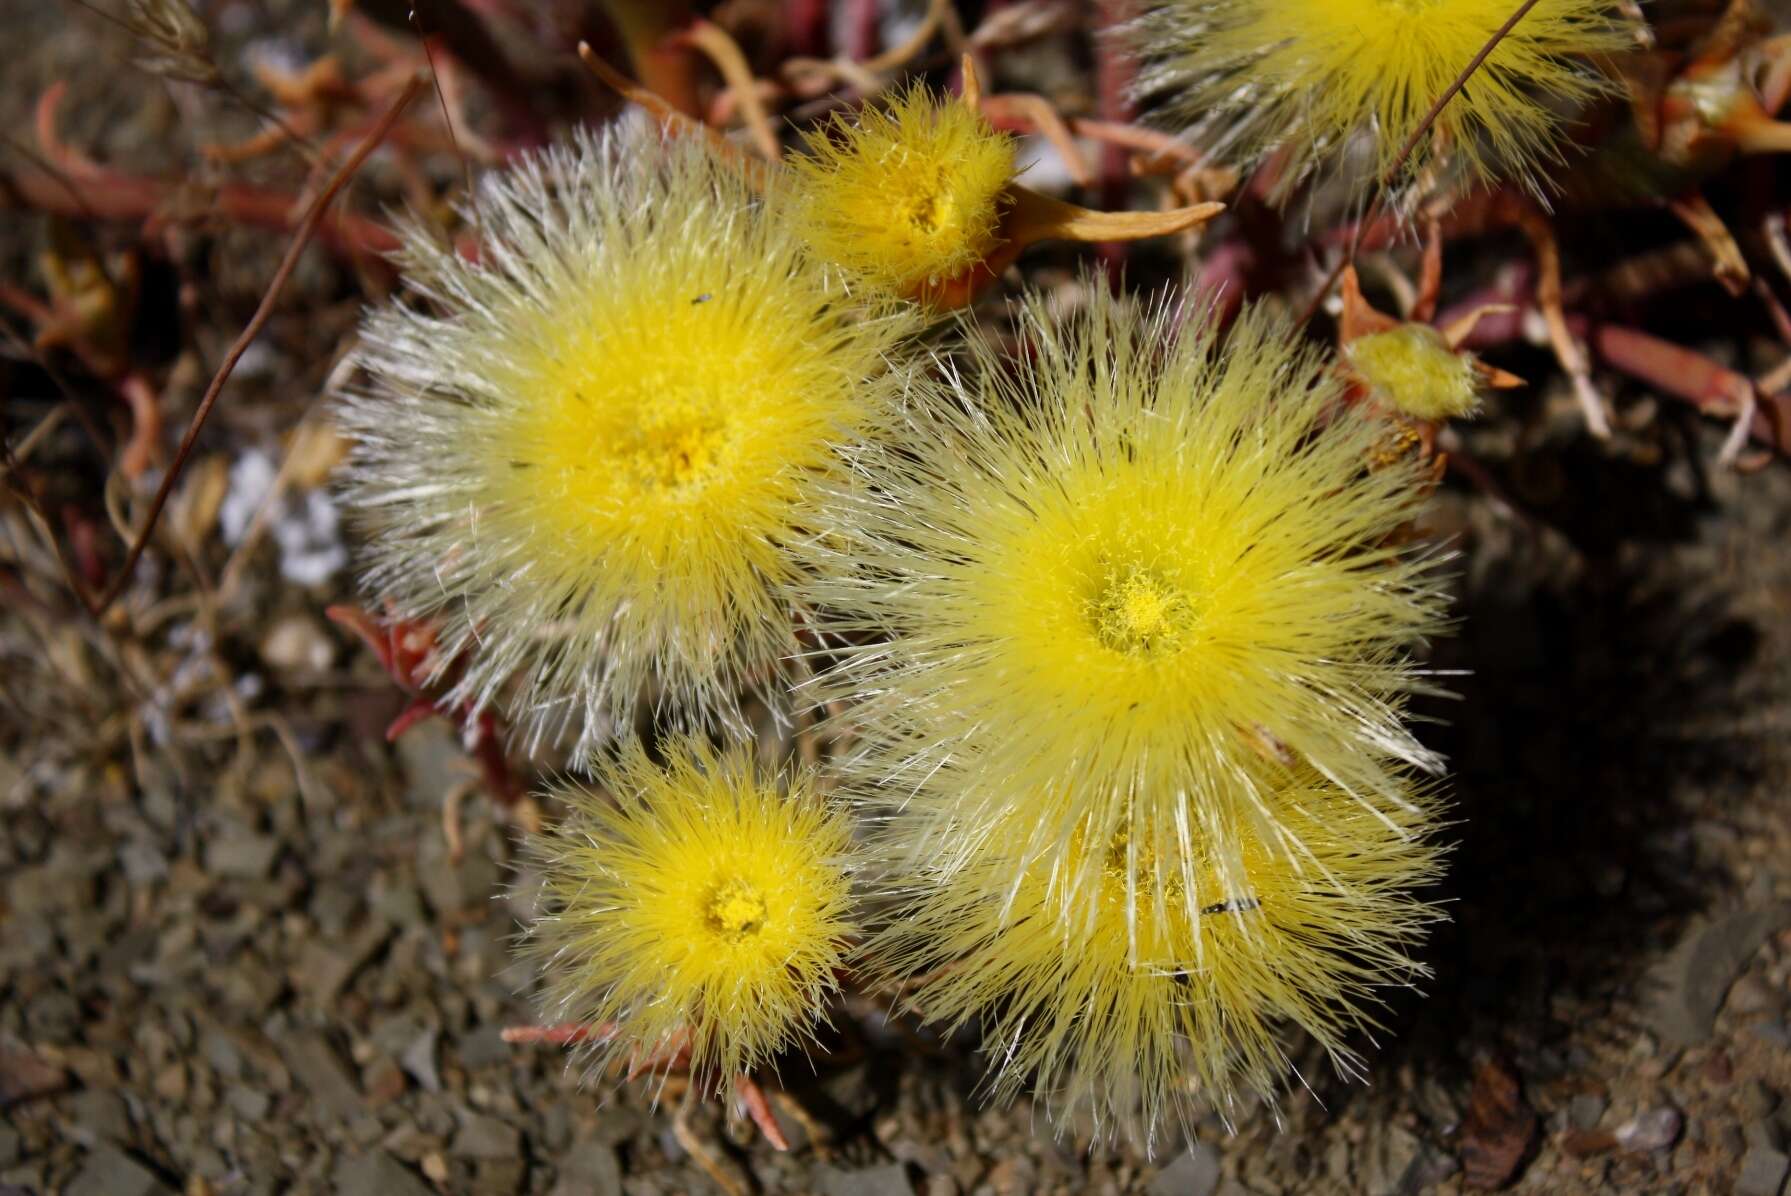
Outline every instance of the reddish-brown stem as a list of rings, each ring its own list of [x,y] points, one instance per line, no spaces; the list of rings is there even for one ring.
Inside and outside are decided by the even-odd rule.
[[[743,178],[756,189],[764,189],[768,168],[763,161],[749,157],[708,124],[679,112],[664,98],[648,87],[636,84],[620,75],[602,59],[588,43],[580,42],[577,53],[593,75],[623,98],[643,108],[667,131],[683,135],[701,136],[714,148],[719,156],[740,170]]]
[[[61,141],[56,126],[56,113],[68,86],[66,80],[58,80],[50,85],[40,96],[34,110],[34,128],[39,149],[56,168],[68,175],[79,177],[99,177],[106,173],[99,166]]]
[[[1044,97],[1027,93],[1009,93],[982,97],[978,108],[993,127],[1017,132],[1037,132],[1051,142],[1076,185],[1084,187],[1091,185],[1095,180],[1076,145],[1070,128]]]
[[[530,1044],[573,1045],[592,1039],[603,1041],[613,1036],[618,1028],[614,1022],[596,1023],[570,1022],[547,1025],[530,1025],[506,1027],[501,1033],[502,1041],[511,1044]]]
[[[117,382],[115,391],[131,412],[132,427],[130,436],[119,456],[119,468],[126,478],[134,480],[147,471],[159,452],[163,422],[159,396],[146,375],[141,370],[133,370]]]
[[[523,787],[511,769],[504,748],[504,737],[495,716],[489,711],[481,711],[474,724],[474,741],[470,748],[479,764],[489,795],[501,805],[508,807],[518,804],[524,795]]]
[[[1070,117],[1068,124],[1075,134],[1148,154],[1157,159],[1175,159],[1187,165],[1198,165],[1205,161],[1202,153],[1190,144],[1168,134],[1127,123],[1078,117]]]
[[[54,321],[55,313],[46,305],[29,292],[0,280],[0,305],[12,307],[40,329]]]
[[[10,196],[21,206],[60,215],[89,219],[143,221],[166,224],[216,217],[242,225],[285,231],[292,228],[292,214],[298,202],[294,195],[248,184],[228,184],[203,193],[170,182],[109,172],[94,178],[60,177],[29,163],[0,174],[0,208]],[[352,213],[331,213],[316,229],[316,238],[336,253],[352,258],[382,255],[398,247],[397,237],[380,222]]]
[[[1095,71],[1100,118],[1111,123],[1128,123],[1131,115],[1128,93],[1134,72],[1133,63],[1112,38],[1102,38],[1097,42]],[[1131,184],[1126,149],[1111,143],[1103,143],[1100,149],[1097,169],[1101,209],[1114,210],[1124,207]],[[1095,249],[1111,285],[1117,286],[1127,258],[1127,246],[1118,242],[1102,242]],[[1129,0],[1101,0],[1100,9],[1105,24],[1116,25],[1132,14]]]
[[[436,704],[428,697],[416,697],[396,716],[386,729],[384,737],[388,743],[394,742],[413,726],[441,713]]]
[[[1418,126],[1403,145],[1383,179],[1383,189],[1399,176],[1418,145],[1434,126],[1443,111],[1504,39],[1535,6],[1539,0],[1524,0],[1521,4],[1492,35],[1466,67],[1434,102]]]
[[[375,655],[381,666],[402,684],[406,683],[397,676],[391,640],[386,632],[371,615],[357,607],[340,604],[333,604],[325,608],[325,616],[335,623],[357,634]]]
[[[1689,403],[1708,416],[1733,419],[1755,395],[1752,380],[1687,348],[1631,328],[1615,325],[1600,325],[1590,331],[1590,343],[1600,359],[1616,369],[1672,397]],[[1751,437],[1783,454],[1791,452],[1791,392],[1760,396],[1749,430]]]
[[[773,1148],[787,1153],[792,1147],[775,1118],[763,1089],[748,1076],[742,1075],[737,1079],[736,1089],[747,1114]]]

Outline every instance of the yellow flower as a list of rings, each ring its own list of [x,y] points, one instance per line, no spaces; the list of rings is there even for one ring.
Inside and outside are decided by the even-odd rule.
[[[1471,415],[1479,409],[1482,398],[1482,376],[1472,355],[1452,350],[1442,334],[1429,326],[1407,322],[1382,332],[1364,335],[1346,344],[1343,354],[1349,366],[1373,394],[1407,416],[1423,420],[1438,421]]]
[[[852,122],[839,115],[807,137],[806,154],[791,159],[793,218],[819,258],[838,264],[873,287],[909,296],[925,285],[945,282],[981,263],[995,250],[1005,191],[1016,173],[1014,140],[996,131],[970,106],[915,84],[894,99],[887,112],[866,106]]]
[[[512,713],[536,741],[571,726],[587,748],[630,723],[641,701],[668,708],[679,724],[738,724],[738,692],[753,686],[773,700],[796,642],[781,589],[796,569],[785,546],[810,525],[812,483],[839,470],[836,445],[873,433],[903,384],[886,360],[908,324],[894,308],[849,303],[837,279],[813,263],[796,239],[701,142],[611,132],[559,147],[485,183],[468,222],[484,235],[477,260],[467,260],[413,229],[401,257],[409,286],[427,304],[387,306],[367,318],[360,359],[372,385],[347,399],[340,417],[355,445],[347,498],[368,533],[366,587],[405,617],[439,620],[443,661],[459,661],[447,701],[486,706],[513,684]]]
[[[1291,154],[1281,193],[1316,169],[1337,167],[1358,135],[1372,139],[1361,186],[1384,176],[1432,107],[1517,7],[1509,0],[1169,0],[1129,26],[1129,36],[1147,64],[1139,79],[1139,92],[1161,97],[1167,117],[1189,125],[1196,141],[1235,161],[1253,161],[1266,151],[1286,148]],[[1400,184],[1449,158],[1479,178],[1511,178],[1533,185],[1537,167],[1560,156],[1560,116],[1605,88],[1586,62],[1625,45],[1614,0],[1540,0],[1492,52],[1417,145]]]
[[[1136,824],[1142,833],[1115,835],[1097,852],[1079,838],[1070,854],[1092,857],[1100,876],[1091,900],[1065,905],[1062,878],[1075,862],[1016,853],[1017,834],[984,840],[970,866],[915,899],[874,943],[891,977],[916,976],[911,1003],[927,1017],[952,1028],[981,1021],[996,1095],[1009,1097],[1031,1078],[1055,1116],[1091,1115],[1098,1128],[1117,1123],[1151,1139],[1166,1117],[1187,1124],[1207,1106],[1227,1117],[1243,1092],[1273,1102],[1292,1070],[1279,1038],[1286,1023],[1312,1034],[1344,1074],[1360,1074],[1361,1062],[1346,1043],[1355,1032],[1373,1029],[1380,990],[1428,974],[1410,955],[1439,913],[1414,895],[1439,874],[1440,850],[1422,838],[1432,826],[1435,802],[1422,787],[1405,791],[1406,813],[1386,822],[1310,772],[1282,779],[1269,797],[1278,839],[1244,826],[1216,840],[1197,834],[1185,840],[1172,822]],[[1156,891],[1128,886],[1130,858],[1158,856],[1167,885]]]
[[[1422,558],[1390,545],[1389,535],[1412,518],[1425,493],[1416,465],[1361,468],[1384,431],[1379,420],[1339,403],[1341,385],[1286,327],[1250,312],[1220,346],[1204,318],[1184,326],[1179,310],[1144,311],[1095,287],[1083,313],[1060,324],[1030,306],[1026,341],[1012,364],[979,348],[966,381],[916,395],[902,433],[859,454],[860,485],[837,490],[826,520],[836,533],[812,540],[817,579],[805,588],[811,605],[832,615],[840,651],[826,694],[860,702],[849,717],[862,738],[846,764],[861,800],[910,809],[911,853],[949,870],[1001,825],[1016,827],[1028,856],[1061,849],[1078,832],[1108,839],[1133,820],[1180,824],[1213,836],[1242,816],[1269,832],[1274,813],[1252,778],[1262,758],[1304,760],[1371,810],[1396,811],[1405,805],[1393,761],[1438,766],[1402,725],[1405,697],[1424,681],[1408,650],[1440,623],[1443,601]]]
[[[663,1065],[686,1046],[693,1074],[707,1086],[728,1082],[770,1061],[776,1053],[813,1032],[852,934],[849,825],[816,795],[811,776],[798,772],[782,783],[756,776],[749,745],[719,755],[695,738],[665,744],[666,768],[655,765],[637,740],[597,773],[597,789],[566,789],[569,814],[536,849],[548,911],[528,930],[528,949],[542,971],[549,1021],[591,1026],[605,1058]]]

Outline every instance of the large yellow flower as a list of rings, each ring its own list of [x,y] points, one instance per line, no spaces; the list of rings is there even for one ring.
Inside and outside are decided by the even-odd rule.
[[[1161,98],[1166,116],[1189,127],[1195,141],[1234,161],[1251,162],[1267,150],[1286,149],[1290,156],[1281,192],[1316,169],[1338,167],[1356,139],[1366,138],[1361,185],[1385,176],[1430,109],[1516,10],[1513,0],[1167,0],[1128,27],[1128,37],[1146,64],[1139,81],[1139,92]],[[1448,159],[1475,175],[1531,181],[1539,163],[1559,156],[1561,113],[1589,99],[1604,86],[1588,62],[1625,44],[1614,0],[1540,0],[1496,47],[1417,145],[1400,184]]]
[[[1343,405],[1319,355],[1259,314],[1247,314],[1220,346],[1212,328],[1169,308],[1148,312],[1096,289],[1086,311],[1060,324],[1033,305],[1019,363],[998,361],[984,348],[956,386],[919,394],[895,443],[862,450],[858,485],[835,493],[808,598],[831,616],[840,654],[828,695],[861,700],[849,717],[860,738],[847,763],[860,799],[908,809],[912,856],[949,869],[1005,825],[1029,857],[1061,849],[1078,833],[1109,839],[1130,823],[1176,824],[1217,839],[1241,818],[1270,835],[1276,811],[1254,779],[1262,759],[1305,763],[1370,810],[1390,815],[1406,806],[1393,763],[1437,764],[1402,725],[1405,696],[1423,683],[1408,651],[1440,622],[1443,599],[1427,579],[1425,560],[1389,542],[1422,502],[1422,480],[1409,463],[1371,472],[1362,468],[1382,432],[1378,422]]]
[[[655,766],[637,740],[598,773],[598,789],[568,788],[569,816],[536,847],[547,911],[529,930],[528,949],[542,971],[548,1021],[590,1026],[604,1056],[664,1067],[684,1047],[693,1072],[705,1085],[732,1082],[814,1029],[854,928],[851,919],[850,826],[821,800],[804,772],[780,782],[755,773],[750,746],[718,755],[695,739],[677,739],[665,746],[667,767]]]
[[[1427,974],[1409,955],[1438,913],[1416,894],[1439,873],[1439,850],[1422,837],[1433,827],[1434,801],[1421,786],[1404,793],[1407,812],[1385,822],[1306,770],[1272,783],[1275,838],[1244,826],[1215,840],[1169,823],[1139,823],[1107,841],[1078,837],[1065,856],[1028,857],[1016,847],[1025,836],[1001,833],[983,841],[969,866],[926,887],[923,874],[904,877],[913,896],[874,944],[891,978],[907,979],[915,1009],[949,1027],[981,1022],[996,1095],[1009,1096],[1031,1080],[1056,1116],[1081,1115],[1153,1136],[1165,1116],[1188,1124],[1197,1109],[1213,1108],[1226,1117],[1242,1093],[1274,1101],[1291,1073],[1280,1035],[1289,1024],[1312,1034],[1346,1075],[1362,1066],[1345,1041],[1356,1031],[1372,1028],[1381,990]],[[1093,860],[1099,881],[1086,898],[1066,903],[1064,880],[1080,857]],[[1161,890],[1132,887],[1138,857],[1153,857],[1165,882]]]
[[[688,723],[737,722],[737,693],[754,686],[773,699],[796,642],[781,590],[795,575],[787,545],[811,526],[811,485],[839,468],[836,448],[878,428],[902,383],[887,361],[907,317],[849,301],[838,282],[700,141],[611,133],[561,146],[485,183],[468,221],[484,237],[475,261],[411,232],[400,260],[421,306],[390,305],[367,318],[360,359],[373,384],[344,403],[340,416],[355,444],[347,497],[368,533],[366,587],[405,617],[439,619],[443,662],[460,659],[450,698],[485,705],[514,687],[513,712],[536,739],[571,725],[585,747],[599,742],[647,700]]]

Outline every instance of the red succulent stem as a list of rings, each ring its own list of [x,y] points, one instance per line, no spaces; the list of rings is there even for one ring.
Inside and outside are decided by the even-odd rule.
[[[1128,95],[1134,73],[1134,65],[1130,57],[1118,48],[1116,39],[1103,37],[1096,40],[1096,79],[1099,113],[1103,121],[1125,124],[1131,122],[1132,110]],[[1106,141],[1099,150],[1100,209],[1120,210],[1126,207],[1132,181],[1129,170],[1129,155],[1121,146]],[[1123,243],[1103,242],[1096,246],[1097,256],[1112,286],[1118,286],[1127,256],[1127,248]],[[1133,16],[1130,0],[1101,0],[1100,9],[1105,24],[1111,26]]]

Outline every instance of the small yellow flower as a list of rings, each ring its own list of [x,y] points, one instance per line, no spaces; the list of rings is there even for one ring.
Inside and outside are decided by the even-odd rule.
[[[1430,109],[1513,13],[1515,5],[1507,0],[1168,0],[1128,27],[1135,48],[1146,61],[1138,90],[1163,99],[1165,115],[1190,127],[1195,140],[1234,161],[1250,162],[1269,150],[1286,148],[1292,155],[1281,192],[1319,168],[1336,168],[1356,137],[1372,139],[1363,186],[1385,175]],[[1445,108],[1409,160],[1401,184],[1449,159],[1479,178],[1509,178],[1532,184],[1539,165],[1560,157],[1561,115],[1605,88],[1587,61],[1625,45],[1615,0],[1540,0],[1503,40]]]
[[[1406,322],[1388,330],[1359,337],[1344,347],[1344,357],[1355,374],[1368,386],[1372,394],[1402,414],[1421,420],[1438,421],[1469,416],[1478,411],[1482,400],[1482,376],[1472,355],[1452,350],[1442,334],[1429,326]]]
[[[1440,243],[1433,240],[1426,252],[1427,287],[1414,304],[1410,318],[1400,320],[1375,310],[1363,294],[1354,266],[1345,266],[1339,281],[1342,305],[1339,317],[1340,365],[1370,405],[1391,418],[1385,445],[1371,460],[1402,456],[1416,447],[1425,458],[1433,454],[1436,424],[1478,413],[1485,390],[1523,386],[1519,377],[1485,363],[1462,346],[1481,319],[1499,308],[1497,304],[1480,307],[1440,328],[1419,321],[1432,317],[1441,273]]]
[[[950,1028],[981,1022],[997,1096],[1011,1096],[1031,1079],[1057,1118],[1084,1115],[1152,1137],[1166,1118],[1188,1124],[1202,1107],[1228,1115],[1244,1092],[1273,1102],[1292,1071],[1279,1037],[1288,1023],[1314,1036],[1344,1074],[1358,1074],[1362,1064],[1346,1043],[1355,1032],[1373,1028],[1381,990],[1427,974],[1410,956],[1438,912],[1414,895],[1439,874],[1440,850],[1423,839],[1434,824],[1435,800],[1421,787],[1405,791],[1406,813],[1383,820],[1308,771],[1272,784],[1269,801],[1279,838],[1241,826],[1216,840],[1198,834],[1184,840],[1174,823],[1140,823],[1105,840],[1076,839],[1068,856],[1091,857],[1100,878],[1091,896],[1068,904],[1063,879],[1080,867],[1074,858],[1026,857],[1015,847],[1025,836],[1001,833],[982,841],[970,866],[922,891],[872,943],[891,978],[913,976],[912,1003],[925,1016]],[[1131,886],[1135,859],[1154,856],[1166,881],[1161,891]]]
[[[405,617],[439,620],[442,660],[460,662],[446,701],[481,706],[503,699],[533,740],[571,726],[585,749],[630,724],[640,704],[662,707],[681,725],[739,725],[738,694],[753,687],[777,704],[783,673],[798,647],[781,589],[796,572],[786,547],[812,524],[812,484],[840,470],[836,447],[872,433],[884,420],[903,383],[890,361],[910,319],[896,306],[848,302],[839,278],[813,261],[785,225],[700,141],[613,132],[577,140],[486,181],[469,222],[486,238],[473,262],[413,231],[402,255],[408,284],[428,305],[384,307],[367,318],[359,359],[373,382],[340,409],[354,447],[347,499],[367,533],[366,587]]]
[[[816,254],[884,291],[905,295],[958,276],[988,258],[995,249],[1006,189],[1016,173],[1014,139],[996,131],[973,108],[948,97],[939,97],[918,82],[896,97],[886,111],[867,106],[851,121],[839,115],[806,137],[806,154],[792,159],[794,218]]]
[[[570,812],[537,849],[548,910],[529,930],[529,951],[542,970],[548,1020],[594,1026],[605,1058],[663,1063],[687,1045],[693,1074],[708,1086],[730,1081],[770,1061],[777,1052],[813,1032],[854,929],[851,919],[850,829],[842,816],[823,802],[806,772],[778,782],[756,775],[749,746],[718,754],[696,739],[677,739],[664,747],[669,764],[661,769],[632,739],[616,760],[598,771],[596,790],[573,788],[562,793]]]
[[[834,535],[814,538],[810,605],[832,615],[841,645],[826,693],[859,703],[850,717],[861,738],[846,766],[861,800],[909,809],[912,854],[948,870],[1000,826],[1014,827],[1028,856],[1059,850],[1077,832],[1111,838],[1127,821],[1176,821],[1215,836],[1240,816],[1266,826],[1273,814],[1251,778],[1264,757],[1304,761],[1377,811],[1402,807],[1396,763],[1438,766],[1402,724],[1406,695],[1424,684],[1409,649],[1441,622],[1443,599],[1428,580],[1426,561],[1389,543],[1424,500],[1424,478],[1410,461],[1370,472],[1361,467],[1384,433],[1381,420],[1340,402],[1341,382],[1286,327],[1248,313],[1219,346],[1214,329],[1168,308],[1147,312],[1096,287],[1084,312],[1064,323],[1028,307],[1026,342],[1012,363],[981,347],[956,385],[918,392],[894,442],[860,452],[860,486],[839,489],[827,512]]]

